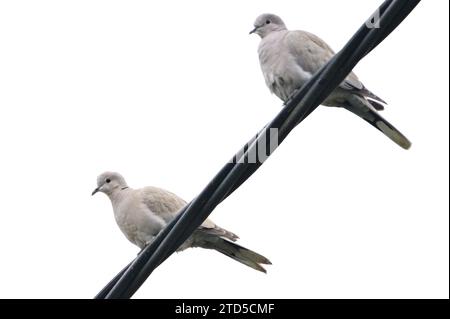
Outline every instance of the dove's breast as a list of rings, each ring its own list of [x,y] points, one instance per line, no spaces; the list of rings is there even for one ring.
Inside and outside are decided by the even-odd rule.
[[[166,226],[166,222],[161,218],[152,212],[147,207],[138,196],[129,196],[119,199],[113,203],[114,214],[117,224],[129,241],[142,248],[148,243],[152,241],[157,234]]]
[[[285,48],[285,44],[282,36],[278,35],[277,32],[274,32],[262,39],[258,49],[261,68],[265,79],[266,84],[272,92],[285,102],[295,90],[299,88],[308,81],[312,74],[304,70],[301,67],[296,61],[295,57]]]

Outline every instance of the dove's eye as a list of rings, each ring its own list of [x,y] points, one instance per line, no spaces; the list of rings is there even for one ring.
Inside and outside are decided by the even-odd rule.
[[[105,183],[110,183],[111,181],[109,178],[105,180],[107,182]]]
[[[270,24],[272,22],[270,20],[266,20],[266,24]]]

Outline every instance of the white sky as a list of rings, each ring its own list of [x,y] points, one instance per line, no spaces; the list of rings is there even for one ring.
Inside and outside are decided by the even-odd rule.
[[[91,197],[97,175],[106,170],[120,171],[132,187],[152,185],[168,189],[189,200],[196,196],[233,153],[280,110],[281,102],[266,89],[256,53],[259,38],[248,34],[257,15],[264,12],[278,13],[290,28],[314,31],[338,51],[382,0],[246,1],[108,1],[0,1],[0,214],[0,245],[2,260],[0,268],[0,297],[92,298],[139,250],[125,239],[115,223],[109,201],[103,194]],[[345,110],[321,107],[300,125],[253,177],[212,213],[213,221],[241,236],[239,243],[268,257],[273,263],[266,276],[212,251],[193,249],[175,255],[159,267],[134,297],[139,298],[398,298],[449,298],[448,67],[448,1],[423,1],[406,21],[383,43],[355,68],[366,86],[390,103],[383,115],[411,139],[413,146],[408,152],[401,149],[376,130]]]

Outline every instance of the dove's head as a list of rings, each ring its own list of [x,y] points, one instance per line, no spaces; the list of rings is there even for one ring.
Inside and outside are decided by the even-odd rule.
[[[97,188],[92,192],[92,196],[98,192],[102,192],[108,195],[110,195],[114,192],[118,190],[122,190],[128,188],[127,184],[123,176],[118,173],[114,172],[105,172],[103,173],[97,177]]]
[[[274,14],[266,13],[259,16],[258,16],[254,23],[254,29],[249,34],[256,33],[262,38],[275,31],[286,30],[286,27],[284,23],[280,17]]]

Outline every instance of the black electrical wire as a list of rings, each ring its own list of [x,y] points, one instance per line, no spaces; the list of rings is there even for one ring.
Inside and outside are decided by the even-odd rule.
[[[268,144],[271,127],[278,129],[278,145],[282,142],[294,127],[309,115],[345,78],[362,58],[369,53],[391,33],[416,6],[421,0],[387,0],[378,9],[380,19],[378,28],[369,28],[364,24],[338,54],[337,54],[300,89],[285,105],[279,114],[257,136],[252,138],[241,151],[233,157],[234,163],[227,163],[200,194],[184,208],[174,220],[165,227],[150,245],[144,248],[138,256],[103,288],[96,298],[130,298],[144,282],[153,270],[157,267],[177,249],[207,217],[215,207],[235,190],[253,174],[263,163],[248,163],[244,160],[251,154],[255,154],[257,145],[263,140]]]

